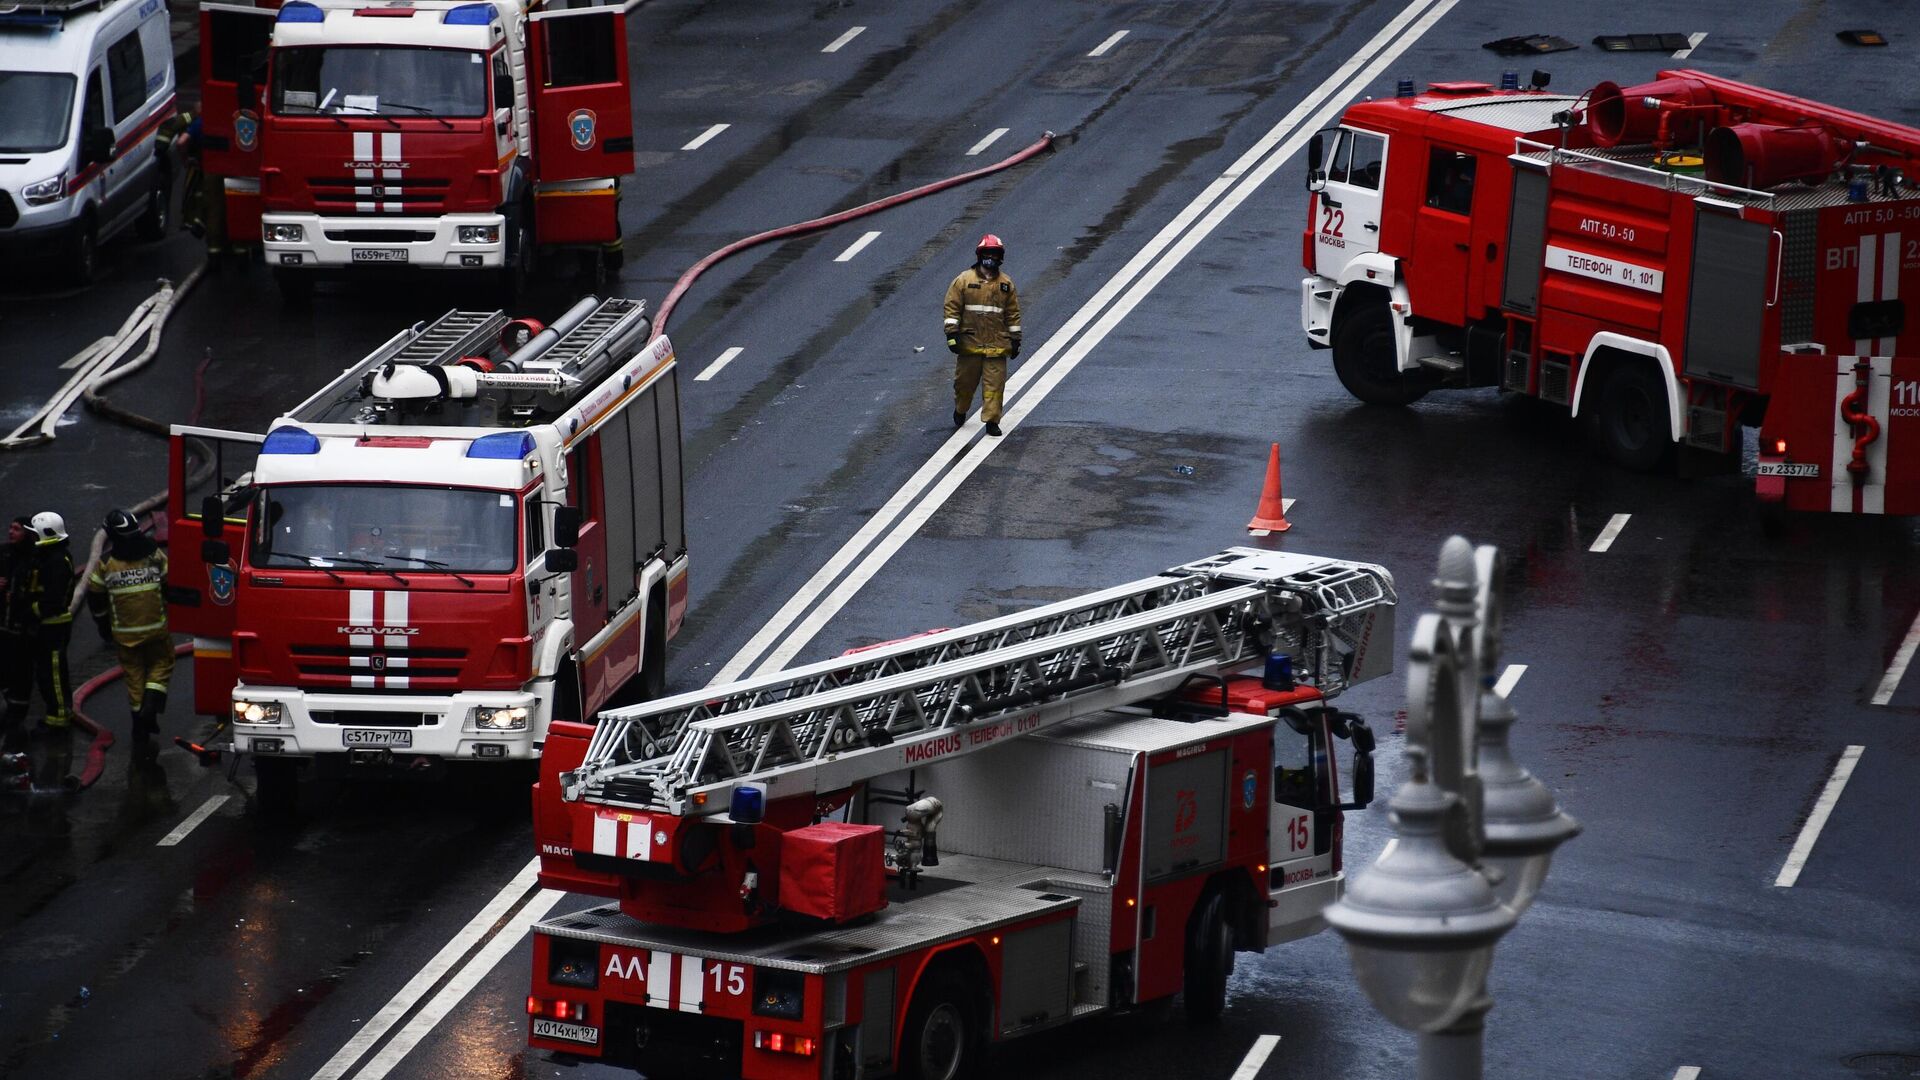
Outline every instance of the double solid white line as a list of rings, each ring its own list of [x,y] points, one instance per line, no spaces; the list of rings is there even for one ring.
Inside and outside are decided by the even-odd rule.
[[[1173,219],[1008,381],[1009,412],[1002,419],[1003,428],[1015,426],[1162,280],[1235,209],[1299,151],[1309,139],[1460,0],[1414,0]],[[970,426],[951,437],[863,527],[714,678],[714,684],[734,680],[765,653],[764,667],[777,668],[798,652],[1003,440],[978,440],[979,428]],[[536,889],[537,860],[531,862],[317,1074],[314,1080],[342,1080],[401,1019],[418,1008],[416,1019],[384,1046],[355,1080],[375,1080],[400,1060],[507,954],[553,901]],[[516,908],[539,915],[501,919]],[[471,958],[450,976],[446,973],[471,953]]]
[[[1233,211],[1255,192],[1363,90],[1456,4],[1459,0],[1414,0],[1174,217],[1009,379],[1003,431],[1016,426]],[[874,575],[1006,439],[979,439],[980,427],[969,425],[958,430],[752,638],[716,675],[715,682],[734,681],[758,664],[760,673],[784,667]]]

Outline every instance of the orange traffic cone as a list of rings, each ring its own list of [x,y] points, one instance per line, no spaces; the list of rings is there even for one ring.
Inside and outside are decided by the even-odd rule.
[[[1277,442],[1272,444],[1265,480],[1256,514],[1247,525],[1248,530],[1258,535],[1288,531],[1292,524],[1285,517],[1286,504],[1290,501],[1282,499],[1280,449]]]

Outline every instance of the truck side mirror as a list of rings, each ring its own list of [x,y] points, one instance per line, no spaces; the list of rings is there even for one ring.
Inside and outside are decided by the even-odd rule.
[[[580,508],[571,506],[560,506],[555,509],[553,521],[554,541],[559,548],[574,548],[578,543],[582,520]]]
[[[205,536],[211,539],[219,539],[224,535],[225,513],[223,502],[218,495],[208,495],[202,499],[200,508],[202,529]]]
[[[1308,167],[1307,190],[1316,191],[1325,185],[1325,177],[1323,172],[1324,152],[1324,133],[1316,133],[1307,145]]]
[[[231,559],[231,552],[230,545],[223,539],[204,539],[201,546],[201,557],[203,562],[210,565],[223,566],[229,563]]]
[[[577,570],[579,562],[578,552],[570,548],[551,548],[544,553],[545,566],[548,571],[555,574],[571,573]]]
[[[1342,809],[1364,809],[1373,801],[1375,793],[1375,769],[1372,754],[1356,750],[1353,767],[1352,802]]]
[[[108,163],[114,158],[115,140],[113,131],[110,127],[101,126],[86,130],[83,135],[81,145],[82,158],[86,164]]]

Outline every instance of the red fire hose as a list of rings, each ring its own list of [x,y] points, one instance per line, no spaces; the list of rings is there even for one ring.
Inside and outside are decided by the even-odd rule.
[[[1854,446],[1847,470],[1857,483],[1865,482],[1869,467],[1866,460],[1866,447],[1878,439],[1880,432],[1879,421],[1864,408],[1872,366],[1865,360],[1860,360],[1855,365],[1856,387],[1840,403],[1841,418],[1849,423],[1857,433]]]
[[[1055,137],[1052,132],[1046,132],[1032,145],[997,163],[864,204],[838,213],[765,231],[731,243],[709,254],[683,273],[658,309],[653,325],[654,334],[663,334],[668,320],[678,301],[700,275],[717,263],[736,253],[767,242],[811,233],[853,220],[1002,171],[1024,162],[1051,146]]]
[[[83,705],[94,694],[122,674],[122,667],[116,665],[93,677],[76,689],[73,695],[73,711],[76,721],[93,735],[93,741],[87,753],[86,762],[78,777],[78,787],[83,790],[96,782],[104,770],[106,753],[116,740],[114,734],[103,727],[84,712]],[[192,643],[184,643],[175,646],[175,655],[180,656],[192,654]]]

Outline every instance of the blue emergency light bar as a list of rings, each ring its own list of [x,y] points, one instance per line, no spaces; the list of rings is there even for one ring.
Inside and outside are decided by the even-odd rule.
[[[443,14],[443,25],[485,25],[497,19],[499,13],[491,3],[469,3],[452,8]]]
[[[469,458],[486,459],[521,460],[535,450],[535,441],[529,433],[521,431],[493,433],[474,439],[468,448],[465,456]]]
[[[289,426],[275,429],[268,434],[261,445],[260,454],[285,454],[302,455],[317,454],[320,448],[319,439],[309,431],[298,427]]]
[[[283,23],[324,23],[326,13],[318,6],[305,0],[291,0],[280,8],[277,21]]]
[[[60,17],[54,14],[19,11],[0,12],[0,29],[58,29],[63,25]]]

